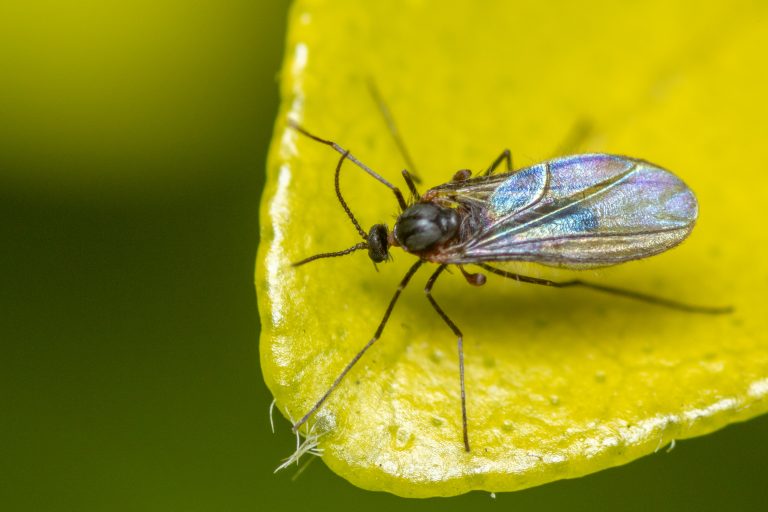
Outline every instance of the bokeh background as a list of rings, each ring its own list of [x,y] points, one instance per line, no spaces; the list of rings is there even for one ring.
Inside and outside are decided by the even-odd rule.
[[[255,510],[465,510],[469,507],[512,510],[723,510],[761,510],[768,495],[763,468],[768,457],[767,416],[701,438],[680,442],[674,450],[578,480],[560,482],[492,499],[486,492],[456,498],[412,501],[356,489],[315,461],[293,480],[294,469],[273,476],[272,471],[291,450],[293,440],[285,427],[272,435],[267,412],[271,398],[261,378],[258,361],[259,326],[252,275],[257,242],[259,200],[269,139],[277,108],[277,85],[288,1],[59,2],[6,0],[0,6],[0,368],[0,507],[4,510],[250,511]]]

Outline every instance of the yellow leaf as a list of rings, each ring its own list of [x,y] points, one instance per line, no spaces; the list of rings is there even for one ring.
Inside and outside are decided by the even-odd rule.
[[[264,376],[282,414],[297,421],[322,396],[345,365],[371,337],[397,285],[414,258],[400,251],[376,272],[363,252],[292,268],[289,263],[316,253],[343,249],[361,241],[335,198],[332,178],[339,154],[286,128],[290,117],[320,136],[336,141],[393,183],[405,164],[366,84],[373,79],[394,116],[426,188],[449,180],[457,169],[483,170],[508,146],[518,168],[552,157],[576,126],[585,120],[593,130],[574,151],[627,154],[657,163],[681,176],[698,195],[701,217],[689,240],[670,252],[639,262],[581,273],[516,264],[515,271],[560,280],[576,277],[698,304],[735,306],[735,314],[719,316],[688,314],[585,290],[556,290],[490,277],[483,288],[469,287],[459,273],[445,274],[435,287],[434,296],[465,334],[467,404],[472,452],[462,446],[456,339],[425,299],[421,290],[430,271],[422,270],[402,296],[382,336],[310,421],[328,467],[360,487],[416,497],[459,494],[475,489],[508,492],[629,462],[677,439],[701,435],[768,410],[768,317],[763,297],[768,279],[763,206],[768,82],[763,52],[768,42],[768,18],[762,2],[683,3],[547,2],[372,2],[304,0],[293,7],[281,84],[283,100],[269,159],[256,279],[262,320],[261,355]],[[341,175],[341,190],[364,227],[394,220],[398,205],[385,187],[348,163]]]

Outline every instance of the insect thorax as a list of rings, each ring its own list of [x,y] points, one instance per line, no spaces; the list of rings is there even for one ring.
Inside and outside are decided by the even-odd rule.
[[[454,209],[427,202],[412,204],[399,216],[394,227],[394,236],[399,245],[408,252],[419,253],[427,251],[453,238],[457,235],[459,227],[459,215]]]

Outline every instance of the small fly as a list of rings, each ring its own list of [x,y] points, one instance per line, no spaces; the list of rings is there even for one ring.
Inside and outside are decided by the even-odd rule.
[[[457,337],[464,450],[470,452],[464,372],[463,333],[432,296],[432,287],[449,265],[455,265],[471,285],[480,286],[486,283],[485,272],[522,282],[561,288],[578,286],[688,312],[716,314],[730,312],[730,308],[702,307],[623,289],[577,280],[559,282],[512,273],[491,264],[516,261],[533,262],[556,267],[579,269],[602,267],[644,258],[663,252],[681,243],[691,232],[697,219],[698,205],[694,193],[671,172],[644,160],[611,154],[580,154],[553,159],[514,171],[510,150],[504,150],[485,171],[475,176],[468,170],[457,171],[451,180],[420,194],[413,176],[406,170],[401,172],[411,196],[407,201],[399,189],[333,141],[320,138],[289,119],[289,126],[313,140],[331,147],[342,155],[335,169],[335,191],[341,206],[362,239],[360,243],[339,251],[318,254],[292,264],[298,266],[318,259],[345,255],[364,249],[375,264],[390,260],[389,250],[395,246],[418,258],[402,278],[373,336],[343,369],[324,394],[292,428],[296,432],[323,404],[357,362],[380,337],[400,295],[418,269],[425,263],[438,264],[425,287],[426,297],[436,312]],[[344,160],[349,160],[391,190],[399,204],[400,212],[391,231],[386,224],[376,224],[366,232],[355,217],[341,194],[338,181]],[[382,111],[407,162],[412,165],[387,110],[383,106]],[[478,267],[483,271],[472,273],[465,269],[466,264]]]

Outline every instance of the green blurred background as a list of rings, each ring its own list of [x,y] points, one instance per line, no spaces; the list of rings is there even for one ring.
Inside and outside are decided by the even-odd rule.
[[[316,462],[292,482],[293,469],[274,476],[271,470],[293,449],[288,424],[279,419],[277,435],[269,431],[268,408],[271,398],[261,379],[258,362],[258,322],[252,278],[258,228],[258,208],[268,144],[278,102],[276,81],[282,53],[287,1],[56,2],[5,0],[0,6],[0,318],[0,509],[5,510],[139,511],[354,510],[466,510],[469,506],[514,510],[682,510],[764,510],[768,417],[737,425],[617,469],[491,499],[485,492],[444,500],[413,501],[357,490]]]

